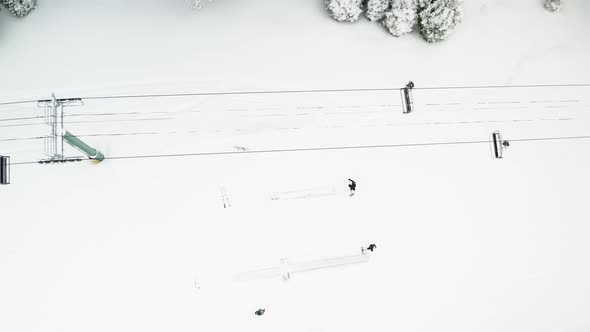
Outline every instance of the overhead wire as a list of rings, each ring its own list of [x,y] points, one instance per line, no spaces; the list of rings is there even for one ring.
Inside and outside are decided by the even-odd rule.
[[[501,120],[485,120],[471,121],[433,122],[394,123],[386,123],[378,125],[360,125],[355,127],[364,128],[382,128],[394,126],[415,126],[460,125],[490,123],[506,123],[542,121],[566,121],[577,120],[574,118],[543,118],[539,119],[523,119]],[[124,132],[100,133],[79,133],[76,137],[106,137],[129,136],[139,136],[144,135],[148,136],[159,135],[188,135],[201,134],[211,132],[234,132],[247,133],[248,129],[233,128],[235,129],[196,130],[176,131]],[[289,129],[336,129],[351,128],[355,126],[326,126],[322,127],[292,128],[276,128],[273,130],[267,130],[264,132],[275,131],[279,131]],[[43,139],[43,137],[32,137],[30,138],[18,138],[0,139],[0,142],[15,142],[29,140],[34,140]],[[74,122],[78,124],[83,122]]]
[[[307,90],[282,90],[215,92],[189,93],[154,94],[89,96],[80,98],[85,100],[100,99],[144,98],[152,97],[156,98],[161,97],[200,96],[233,95],[277,94],[302,93],[350,92],[383,91],[389,91],[400,90],[397,88],[360,88],[356,89],[329,89]],[[427,90],[444,89],[487,88],[508,88],[512,87],[516,88],[533,87],[571,87],[590,86],[590,84],[547,84],[545,85],[509,85],[487,86],[468,86],[461,87],[457,86],[427,87],[422,88],[414,87],[414,89],[423,89]],[[159,111],[111,113],[82,113],[64,114],[64,117],[75,116],[75,117],[96,116],[117,116],[135,114],[165,114],[198,113],[202,110],[190,110],[188,111],[183,111],[163,112]],[[153,119],[118,119],[116,120],[90,120],[70,123],[114,122],[143,121],[153,121]],[[424,105],[426,108],[424,111],[435,111],[427,108],[435,106],[458,105],[467,105],[464,103],[453,103],[439,104],[431,102]],[[474,104],[508,104],[521,103],[521,101],[503,101],[499,102],[493,101],[487,101],[485,102],[477,102]],[[41,125],[44,123],[26,123],[22,124],[0,125],[0,127],[17,127]],[[295,109],[322,109],[326,106],[308,106],[306,107],[295,107]],[[0,121],[10,121],[20,119],[33,119],[42,118],[42,115],[37,117],[2,119]],[[552,102],[568,103],[577,102],[580,100],[557,100]],[[31,100],[27,101],[0,103],[0,105],[6,104],[23,103],[31,102]],[[348,105],[347,107],[369,107],[366,105]],[[275,110],[278,108],[266,108],[254,110]],[[485,110],[500,110],[500,109],[487,107]],[[389,106],[402,106],[400,105],[376,105],[382,107]],[[252,111],[251,108],[243,111]],[[535,103],[536,101],[529,101],[529,103]],[[475,108],[479,110],[484,110],[483,108]],[[463,111],[461,110],[449,110],[452,111]],[[228,108],[223,111],[230,111]],[[546,102],[548,101],[537,101],[539,102]],[[172,118],[161,119],[167,120]]]
[[[203,113],[205,110],[188,110],[186,111],[172,111],[168,112],[162,111],[131,112],[113,113],[82,113],[64,114],[64,118],[73,117],[104,117],[149,114],[161,114],[159,115],[177,114]],[[140,118],[122,119],[100,120],[96,119],[75,121],[64,121],[64,123],[72,123],[76,124],[83,123],[95,123],[148,121],[169,120],[178,119],[178,117],[171,117],[155,118]],[[378,110],[347,112],[325,112],[320,114],[326,115],[343,114],[363,114],[383,112],[390,112],[389,106],[402,106],[400,105],[377,105]],[[40,122],[28,122],[26,123],[0,125],[0,127],[21,127],[43,125],[46,123]],[[13,121],[29,119],[40,119],[44,116],[36,116],[32,117],[28,117],[0,119],[0,121]],[[256,110],[274,111],[294,109],[299,111],[303,107],[292,107],[290,108],[277,108],[255,109]],[[444,104],[438,104],[430,103],[425,105],[424,111],[430,112],[442,110],[433,110],[427,108],[433,106],[444,106]],[[491,107],[487,108],[475,108],[472,110],[485,110],[504,111],[500,108]],[[370,106],[358,105],[349,105],[345,106],[339,106],[339,108],[347,107],[348,108],[362,108]],[[307,109],[329,108],[324,106],[320,107],[317,106],[313,107],[309,106],[304,108]],[[293,114],[285,113],[275,115],[278,116],[301,115],[303,114]],[[250,117],[261,117],[266,115],[253,115]],[[219,111],[231,111],[234,109],[223,109]],[[450,111],[464,111],[463,109],[459,110],[448,110]],[[252,111],[252,109],[244,109],[244,111]],[[463,104],[461,103],[451,103],[454,105]],[[370,107],[376,107],[375,105]]]
[[[197,110],[173,111],[168,112],[162,111],[146,111],[124,112],[118,113],[114,112],[106,113],[74,113],[64,114],[64,118],[71,117],[104,117],[147,114],[160,114],[162,115],[177,114],[201,113],[205,110]],[[366,111],[344,112],[324,112],[323,115],[363,113],[390,112],[389,107],[400,106],[402,105],[385,105],[355,105],[333,106],[339,108],[364,108],[369,107],[373,108],[377,107],[379,110]],[[242,109],[246,112],[259,111],[268,111],[312,109],[324,109],[328,106],[317,106],[295,107],[280,107],[249,109]],[[99,120],[71,121],[66,121],[63,123],[82,123],[105,122],[153,121],[160,119],[156,118],[135,118],[130,119]],[[439,104],[431,102],[423,105],[426,108],[422,111],[430,112],[435,111],[467,111],[464,109],[430,109],[434,106],[446,106],[467,105],[464,103],[451,103]],[[0,127],[19,127],[43,125],[43,122],[29,122],[13,124],[0,125]],[[9,118],[4,119],[0,118],[0,122],[25,120],[32,119],[40,119],[44,116],[33,116],[31,117]],[[494,107],[481,108],[477,107],[471,110],[502,111],[514,109],[505,109]],[[500,104],[500,102],[487,101],[489,102],[475,102],[474,104]],[[544,106],[544,108],[559,108],[563,109],[567,106]],[[578,100],[571,100],[563,101],[559,100],[554,102],[578,102]],[[522,103],[513,101],[511,102],[502,102],[502,104],[507,104]],[[167,120],[174,119],[177,117],[167,117],[160,120]],[[235,109],[222,109],[219,111],[235,111]],[[524,109],[529,107],[518,107],[518,109]],[[535,103],[535,101],[530,101],[527,103]],[[280,115],[291,115],[287,113]],[[265,116],[263,115],[253,115],[256,116]]]
[[[438,90],[461,89],[490,89],[521,88],[532,88],[555,87],[590,87],[590,83],[580,83],[578,84],[549,84],[527,85],[499,85],[461,86],[450,86],[428,87],[414,87],[413,90]]]
[[[0,142],[16,141],[33,140],[37,140],[45,138],[40,136],[39,137],[35,137],[21,138],[16,138],[0,139]]]
[[[1,118],[0,121],[17,121],[24,120],[39,119],[45,117],[43,116],[32,116],[30,117],[9,118]]]
[[[266,94],[286,94],[309,93],[346,92],[391,91],[399,90],[399,88],[363,88],[359,89],[330,89],[308,90],[282,90],[248,91],[211,92],[189,93],[153,94],[123,95],[110,95],[81,97],[81,99],[88,100],[113,99],[178,97],[193,96],[249,95]],[[504,88],[528,88],[551,87],[585,87],[590,86],[590,84],[547,84],[545,85],[524,85],[474,86],[453,86],[413,88],[419,90],[477,89]],[[91,113],[85,114],[81,113],[67,114],[63,116],[71,116],[77,117],[92,116],[117,116],[131,114],[143,114],[148,113],[152,114],[191,113],[197,113],[201,110],[195,110],[191,111],[167,112],[137,112],[115,113]],[[64,123],[120,122],[152,121],[167,120],[171,120],[176,118],[148,118],[146,119],[127,119],[105,120],[70,121]],[[113,136],[136,135],[151,135],[178,134],[178,132],[133,132],[129,133],[88,134],[79,136]],[[8,142],[43,139],[43,137],[30,137],[28,138],[14,138],[0,139],[0,142]],[[393,124],[388,124],[388,126],[395,125],[445,125],[455,123],[429,122],[427,123]],[[0,105],[6,105],[21,104],[37,102],[37,100],[21,100],[23,101],[2,102]],[[0,125],[0,127],[13,127],[43,125],[45,123],[29,123],[25,124]],[[0,121],[11,121],[43,118],[43,116],[2,119]],[[446,144],[458,144],[475,143],[477,142],[452,143],[432,143],[437,145]],[[470,122],[462,121],[456,124],[480,123],[483,121],[474,121]],[[561,118],[559,119],[541,119],[544,120],[571,120],[571,118]],[[200,133],[197,131],[189,131],[188,134]],[[322,107],[312,107],[308,106],[305,108],[324,108]],[[324,149],[344,149],[336,147]],[[507,121],[488,121],[491,122],[509,122]],[[534,121],[529,119],[517,121]],[[372,148],[369,146],[359,148]],[[356,148],[358,147],[343,147],[346,148]],[[365,107],[361,105],[354,105],[360,107]],[[262,151],[261,153],[274,151]],[[284,150],[278,150],[275,152],[280,152]],[[566,102],[573,102],[571,99]],[[391,145],[394,146],[404,146],[402,145]],[[416,146],[412,144],[407,146]],[[244,111],[252,111],[247,109]],[[489,104],[492,102],[485,102]],[[343,126],[336,126],[340,128]]]
[[[222,151],[184,153],[166,154],[125,155],[119,156],[105,156],[104,160],[121,160],[140,159],[163,158],[191,157],[200,156],[242,155],[294,152],[334,151],[342,150],[377,149],[411,147],[438,146],[462,145],[471,144],[489,144],[490,140],[479,140],[475,141],[461,141],[439,142],[411,143],[372,145],[332,146],[301,148],[280,149],[258,150]],[[507,139],[507,141],[517,141],[522,142],[562,140],[571,140],[590,139],[590,135],[585,135],[581,136],[545,137]],[[27,161],[23,162],[11,163],[15,165],[38,164],[38,161]]]
[[[195,96],[216,96],[239,95],[287,94],[331,93],[342,92],[363,92],[394,91],[401,89],[398,87],[389,87],[387,88],[354,88],[332,89],[311,89],[289,90],[261,90],[239,91],[226,91],[174,93],[146,94],[108,95],[91,95],[77,98],[85,100],[116,99],[147,98],[165,98]],[[572,84],[555,84],[523,85],[495,85],[451,86],[425,87],[414,87],[415,90],[439,90],[462,89],[494,89],[517,88],[531,88],[554,87],[590,87],[590,83],[577,83]],[[36,100],[22,100],[16,101],[0,102],[0,105],[6,105],[32,103],[40,101],[46,101],[51,99],[40,99]],[[64,98],[71,99],[74,97]]]
[[[21,101],[16,101],[0,102],[0,106],[10,105],[21,104],[35,103],[39,101],[37,100],[19,100]]]
[[[122,122],[128,122],[151,121],[170,120],[177,119],[172,117],[167,118],[146,118],[124,119],[100,120],[73,121],[64,121],[63,124],[71,124],[92,123],[99,123]],[[41,122],[37,123],[30,123],[18,124],[4,125],[0,125],[0,127],[24,127],[29,126],[46,125],[46,123]]]

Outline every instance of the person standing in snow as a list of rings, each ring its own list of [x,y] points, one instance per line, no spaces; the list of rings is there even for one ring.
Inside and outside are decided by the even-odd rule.
[[[373,252],[373,251],[376,247],[376,245],[375,244],[371,244],[366,248],[361,248],[361,253],[364,254],[365,254],[365,250]]]
[[[354,195],[356,188],[356,182],[353,180],[349,178],[348,181],[349,179],[349,184],[348,186],[350,190],[350,194],[351,196]]]

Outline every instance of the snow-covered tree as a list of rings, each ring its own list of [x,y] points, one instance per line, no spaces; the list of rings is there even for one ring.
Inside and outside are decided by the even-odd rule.
[[[381,20],[384,16],[386,11],[390,6],[392,0],[367,0],[366,5],[366,14],[365,12],[366,17],[372,21],[376,21]]]
[[[327,10],[331,17],[338,21],[344,21],[353,22],[358,20],[359,16],[362,12],[363,0],[325,0],[325,5]]]
[[[207,2],[211,2],[214,0],[193,0],[193,9],[197,10],[202,8],[205,3]]]
[[[412,31],[417,22],[417,15],[418,5],[417,0],[392,0],[391,6],[385,13],[382,23],[388,29],[391,34],[397,37],[401,36]]]
[[[550,11],[553,12],[559,11],[562,8],[564,0],[547,0],[545,4],[545,8]]]
[[[419,14],[418,14],[422,37],[429,42],[434,42],[444,40],[462,20],[462,10],[463,0],[420,0],[419,3]]]
[[[37,6],[37,0],[0,0],[1,2],[14,16],[21,17],[25,16]]]

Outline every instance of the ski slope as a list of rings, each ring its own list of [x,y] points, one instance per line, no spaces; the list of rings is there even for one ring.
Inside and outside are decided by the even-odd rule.
[[[326,17],[320,1],[219,0],[195,14],[186,1],[89,1],[55,0],[50,7],[43,4],[22,22],[0,11],[0,102],[57,97],[70,97],[222,91],[294,90],[379,87],[398,88],[413,79],[415,112],[402,115],[399,91],[343,92],[116,99],[84,99],[84,106],[66,108],[66,128],[111,157],[192,154],[196,156],[112,160],[51,165],[13,165],[10,185],[0,187],[0,330],[5,331],[236,331],[435,331],[584,331],[590,329],[590,234],[588,202],[589,139],[518,141],[524,139],[589,136],[590,87],[495,88],[430,90],[423,87],[450,86],[588,83],[590,45],[586,31],[590,3],[570,0],[560,14],[547,13],[540,4],[523,1],[468,1],[464,21],[447,42],[429,45],[413,34],[396,40],[374,23],[339,24]],[[5,139],[41,137],[49,132],[35,103],[0,106],[0,130],[0,154],[9,154],[15,163],[44,159],[42,139],[11,141]],[[296,273],[283,282],[281,262],[335,262],[344,257],[362,257],[363,263]],[[488,139],[494,129],[513,142],[501,160],[492,159]],[[278,277],[236,281],[237,275],[270,267]],[[358,254],[370,242],[378,245],[368,261]],[[350,198],[346,191],[348,177],[358,182],[357,193]],[[450,142],[479,142],[466,144],[419,145]],[[263,316],[253,315],[259,307],[267,310]]]

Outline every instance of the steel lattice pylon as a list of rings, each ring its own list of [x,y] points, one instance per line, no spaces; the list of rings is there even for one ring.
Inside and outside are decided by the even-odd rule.
[[[53,93],[52,98],[38,101],[38,107],[43,108],[45,123],[51,127],[51,131],[50,135],[46,135],[44,139],[44,154],[50,158],[39,161],[42,163],[60,162],[75,161],[80,161],[83,157],[66,157],[64,151],[64,142],[78,149],[90,158],[99,162],[104,160],[104,155],[99,151],[91,147],[69,132],[64,127],[64,107],[71,106],[84,106],[83,101],[79,98],[57,99]]]

